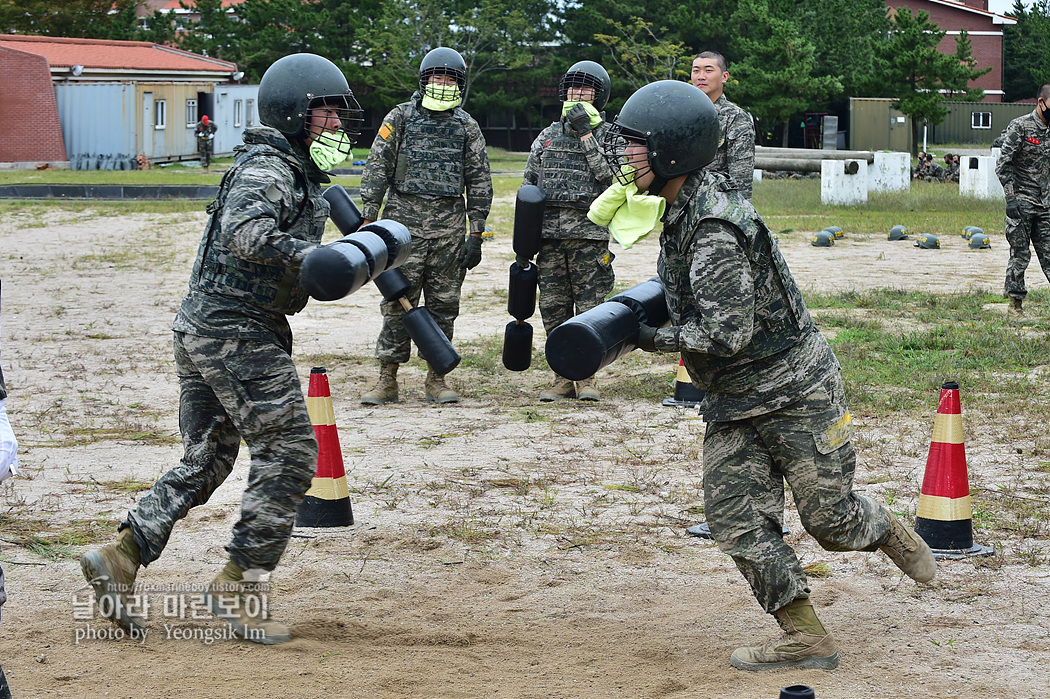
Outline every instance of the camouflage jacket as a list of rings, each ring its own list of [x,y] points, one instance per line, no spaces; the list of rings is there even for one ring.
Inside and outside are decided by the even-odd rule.
[[[725,421],[751,417],[778,410],[802,398],[823,382],[829,371],[837,371],[837,362],[826,340],[816,328],[772,234],[749,202],[720,176],[700,171],[689,176],[665,215],[658,268],[673,326],[657,330],[654,344],[659,351],[679,352],[693,382],[707,391],[703,411],[707,421]]]
[[[591,138],[581,140],[563,118],[545,128],[533,142],[525,168],[522,183],[544,187],[545,182],[550,182],[551,173],[544,166],[544,157],[549,145],[557,138],[572,146],[574,162],[569,166],[579,172],[578,186],[587,188],[584,197],[580,197],[583,206],[548,201],[545,206],[566,209],[563,216],[549,216],[544,222],[542,238],[551,239],[571,239],[607,241],[609,237],[608,229],[592,222],[585,216],[590,203],[612,184],[614,173],[602,154],[600,143],[608,127],[604,121],[594,128]]]
[[[996,173],[1003,187],[1005,196],[1015,196],[1033,205],[1043,208],[1050,208],[1050,128],[1041,120],[1037,109],[1029,114],[1012,120],[1009,124],[996,168]]]
[[[237,161],[224,178],[218,198],[209,205],[209,217],[193,268],[188,291],[173,324],[173,330],[207,337],[226,338],[276,339],[290,352],[291,334],[286,315],[300,311],[308,299],[298,282],[298,271],[304,257],[319,245],[330,208],[319,185],[330,180],[298,146],[292,144],[277,130],[267,127],[254,127],[243,132],[244,145],[237,148]]]
[[[365,219],[377,220],[386,195],[387,199],[383,216],[405,224],[415,237],[432,238],[464,233],[467,217],[470,232],[484,232],[491,206],[493,191],[490,168],[485,141],[477,122],[462,109],[435,112],[422,107],[417,92],[410,101],[400,104],[386,115],[371,148],[361,182],[362,212]],[[395,185],[399,178],[427,179],[429,173],[414,171],[420,166],[438,156],[431,166],[442,180],[448,164],[444,162],[452,145],[442,138],[441,143],[433,142],[424,135],[405,137],[405,125],[409,119],[425,121],[415,130],[418,135],[432,129],[435,133],[449,132],[447,120],[461,120],[464,141],[462,145],[461,180],[466,196],[465,207],[463,194],[444,196],[400,191]],[[407,162],[413,162],[413,172],[404,172]]]
[[[714,160],[706,169],[723,175],[735,184],[739,192],[748,200],[752,198],[756,132],[751,115],[735,104],[729,101],[723,92],[714,104],[718,112],[720,131],[719,143]]]

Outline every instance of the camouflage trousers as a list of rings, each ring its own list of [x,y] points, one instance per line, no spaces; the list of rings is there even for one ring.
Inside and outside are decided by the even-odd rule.
[[[406,298],[414,307],[418,306],[421,296],[425,298],[425,306],[449,341],[453,339],[454,323],[459,314],[461,290],[466,271],[459,260],[464,244],[464,234],[454,234],[438,238],[426,239],[412,236],[412,250],[408,260],[399,267],[411,286]],[[397,300],[391,302],[383,301],[380,306],[383,318],[383,325],[376,343],[375,357],[383,362],[404,363],[410,359],[411,342],[402,321],[405,310]]]
[[[1005,218],[1005,231],[1010,250],[1003,293],[1009,297],[1024,299],[1027,294],[1025,279],[1025,273],[1031,260],[1031,250],[1033,246],[1045,277],[1050,281],[1050,212],[1043,210],[1032,210],[1030,205],[1022,204],[1020,219]]]
[[[536,260],[539,273],[538,287],[539,295],[538,303],[545,331],[549,333],[561,324],[578,314],[591,309],[603,302],[612,290],[614,282],[613,260],[615,256],[608,248],[607,241],[581,239],[543,239]]]
[[[852,492],[856,458],[851,442],[852,424],[846,408],[840,376],[835,371],[823,385],[799,401],[775,412],[743,420],[708,423],[703,445],[705,512],[713,537],[721,550],[731,556],[764,610],[770,613],[809,593],[808,582],[794,551],[783,539],[781,518],[785,501],[784,482],[790,487],[804,529],[829,551],[874,550],[889,531],[890,520],[877,502]]]
[[[242,437],[252,454],[247,486],[242,498],[240,519],[234,525],[232,542],[226,547],[232,561],[243,568],[274,569],[289,541],[298,506],[316,473],[317,444],[297,372],[288,352],[277,344],[262,340],[209,338],[175,332],[174,343],[175,359],[180,385],[180,427],[185,452],[178,466],[164,474],[128,515],[119,528],[131,527],[144,566],[157,559],[166,545],[174,525],[194,507],[206,503],[216,488],[231,474]]]

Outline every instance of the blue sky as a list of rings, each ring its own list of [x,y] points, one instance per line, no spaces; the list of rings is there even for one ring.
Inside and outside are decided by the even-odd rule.
[[[1014,0],[989,0],[989,10],[1001,14],[1007,14],[1014,4]],[[1023,3],[1026,7],[1032,5],[1032,0],[1023,0]]]

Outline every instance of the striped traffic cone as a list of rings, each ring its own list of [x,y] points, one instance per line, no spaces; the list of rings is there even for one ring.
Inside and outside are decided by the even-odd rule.
[[[967,471],[960,401],[958,384],[952,380],[942,385],[927,463],[919,498],[914,530],[928,543],[936,558],[946,558],[993,554],[993,549],[973,543],[971,503]]]
[[[677,370],[675,388],[673,397],[670,397],[663,400],[662,405],[670,407],[697,407],[703,399],[705,395],[704,391],[695,387],[692,383],[684,364],[684,360],[680,357],[680,362]]]
[[[311,370],[307,401],[308,410],[318,443],[318,455],[316,472],[311,485],[297,511],[296,526],[307,527],[342,527],[354,524],[346,477],[335,421],[327,374],[325,367],[316,367]]]

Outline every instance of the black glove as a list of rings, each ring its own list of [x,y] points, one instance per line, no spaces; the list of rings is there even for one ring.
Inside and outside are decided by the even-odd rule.
[[[592,128],[590,122],[590,116],[582,103],[577,103],[567,113],[566,118],[579,137],[592,133]]]
[[[466,269],[472,269],[480,264],[482,257],[482,237],[469,234],[466,237],[461,254],[460,263]]]
[[[647,352],[656,352],[655,343],[655,335],[658,329],[641,323],[639,331],[638,338],[635,346],[640,349]]]
[[[1021,210],[1017,198],[1014,196],[1006,196],[1006,216],[1011,219],[1020,220],[1021,216]]]
[[[516,255],[515,260],[519,267],[523,269],[529,268],[532,263],[529,259],[521,255]]]

